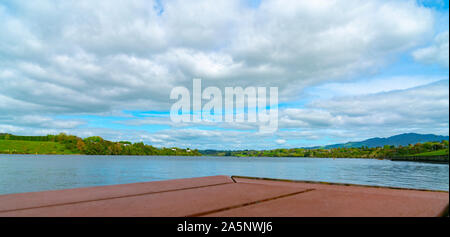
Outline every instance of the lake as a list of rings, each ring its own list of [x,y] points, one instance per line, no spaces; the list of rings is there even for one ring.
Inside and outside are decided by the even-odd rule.
[[[71,156],[55,155],[0,155],[0,194],[15,193],[50,190],[140,182],[218,175],[232,175],[329,182],[398,187],[449,191],[449,164],[436,164],[412,162],[395,162],[388,160],[364,159],[351,159],[303,158],[249,158],[227,157],[181,157],[159,156],[91,156],[75,155]]]

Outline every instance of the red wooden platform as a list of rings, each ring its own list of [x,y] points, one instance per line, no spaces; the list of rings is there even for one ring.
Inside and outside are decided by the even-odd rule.
[[[98,217],[109,216],[131,217],[138,216],[146,217],[151,216],[271,216],[359,216],[439,216],[448,215],[449,192],[389,188],[293,181],[273,180],[241,177],[213,176],[207,177],[105,186],[27,193],[0,195],[0,216],[72,216],[81,217],[94,216]]]

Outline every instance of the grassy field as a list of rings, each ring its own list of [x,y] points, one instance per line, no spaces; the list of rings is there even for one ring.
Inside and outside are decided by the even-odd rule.
[[[449,154],[449,150],[447,149],[443,149],[441,150],[433,151],[410,155],[408,156],[434,156],[443,155],[447,155]]]
[[[7,154],[74,154],[71,151],[66,149],[64,145],[56,142],[44,141],[32,141],[10,140],[0,140],[0,153]]]

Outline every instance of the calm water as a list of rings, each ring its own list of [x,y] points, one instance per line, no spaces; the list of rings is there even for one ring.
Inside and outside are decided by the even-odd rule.
[[[56,156],[34,155],[0,155],[0,194],[50,190],[116,184],[195,177],[217,175],[236,175],[300,180],[321,181],[399,187],[439,190],[449,190],[449,164],[434,164],[410,162],[394,162],[387,160],[350,159],[313,159],[291,158],[246,158],[224,157],[170,157],[116,156]]]

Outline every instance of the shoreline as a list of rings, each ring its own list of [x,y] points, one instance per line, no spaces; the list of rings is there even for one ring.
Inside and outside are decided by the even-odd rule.
[[[449,164],[449,156],[447,155],[442,155],[440,156],[416,156],[396,157],[390,159],[393,161],[404,161],[417,162],[432,163]]]
[[[76,154],[14,154],[0,153],[0,155],[15,156],[15,155],[26,156],[74,156],[97,157],[191,157],[214,158],[233,158],[246,159],[269,158],[275,158],[304,159],[330,159],[334,160],[345,159],[353,159],[376,160],[404,161],[409,162],[433,163],[436,164],[449,164],[448,156],[414,156],[404,157],[382,158],[353,157],[341,157],[337,158],[329,157],[306,157],[284,156],[225,156],[203,155],[98,155]]]

